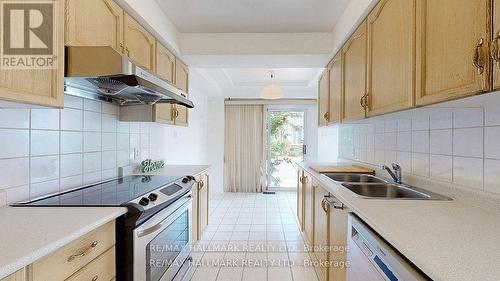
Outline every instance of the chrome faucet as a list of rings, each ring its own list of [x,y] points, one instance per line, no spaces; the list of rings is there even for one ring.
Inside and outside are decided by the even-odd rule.
[[[392,163],[392,167],[394,171],[393,171],[388,167],[385,165],[382,166],[382,169],[386,170],[390,175],[396,183],[402,183],[402,172],[401,168],[398,164],[394,163]]]

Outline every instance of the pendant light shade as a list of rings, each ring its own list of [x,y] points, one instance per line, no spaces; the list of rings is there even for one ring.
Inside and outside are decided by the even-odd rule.
[[[269,100],[275,99],[279,99],[283,97],[283,91],[279,86],[275,85],[273,81],[274,79],[274,73],[272,72],[270,73],[271,79],[271,84],[263,88],[260,94],[260,97],[263,99],[271,99]]]

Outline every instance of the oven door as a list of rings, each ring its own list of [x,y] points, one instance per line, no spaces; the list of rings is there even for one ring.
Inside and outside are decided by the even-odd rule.
[[[157,281],[172,280],[182,278],[189,271],[191,266],[190,257],[192,242],[192,195],[189,193],[171,205],[164,209],[140,226],[134,230],[134,280]]]

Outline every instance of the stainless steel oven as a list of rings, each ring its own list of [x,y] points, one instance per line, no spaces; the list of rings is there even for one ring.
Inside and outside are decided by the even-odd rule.
[[[141,281],[160,281],[183,280],[191,275],[191,259],[190,255],[192,244],[192,194],[189,192],[164,209],[159,212],[138,227],[134,229],[133,233],[134,261],[134,280]]]

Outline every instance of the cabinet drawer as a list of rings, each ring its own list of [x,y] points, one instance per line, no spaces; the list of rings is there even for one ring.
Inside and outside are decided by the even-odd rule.
[[[99,228],[71,243],[54,253],[34,263],[32,267],[33,277],[33,281],[43,281],[52,280],[56,281],[63,280],[67,278],[76,272],[81,268],[112,247],[115,243],[115,225],[114,221]]]
[[[67,281],[88,281],[92,280],[99,281],[107,281],[112,280],[115,276],[115,247],[113,247],[107,251],[89,264],[67,279]]]

